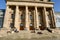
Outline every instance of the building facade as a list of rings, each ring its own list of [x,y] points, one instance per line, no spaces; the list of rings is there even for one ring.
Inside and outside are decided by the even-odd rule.
[[[6,29],[12,28],[16,28],[18,30],[32,30],[39,29],[43,30],[44,29],[47,27],[51,28],[55,28],[56,27],[55,23],[54,12],[54,6],[53,8],[54,3],[52,2],[50,1],[52,0],[6,0],[6,11],[4,21],[4,25],[2,26],[8,28]]]
[[[0,9],[0,28],[4,27],[3,26],[4,16],[5,10],[4,9]]]

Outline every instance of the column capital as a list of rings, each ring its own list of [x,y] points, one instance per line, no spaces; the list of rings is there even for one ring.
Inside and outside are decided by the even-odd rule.
[[[16,7],[16,11],[18,8],[18,4]]]
[[[44,7],[45,12],[46,11],[46,7]]]
[[[18,11],[19,13],[19,6],[17,4],[16,9],[16,15]]]
[[[28,6],[26,6],[26,11],[28,11]]]
[[[37,6],[35,6],[35,9],[37,15]]]
[[[18,5],[15,6],[18,7]]]
[[[9,4],[6,8],[6,11],[9,10]]]

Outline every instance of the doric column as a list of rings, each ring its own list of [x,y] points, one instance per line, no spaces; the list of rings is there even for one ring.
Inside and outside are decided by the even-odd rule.
[[[48,20],[46,12],[46,8],[44,7],[43,17],[44,21],[43,19],[45,26],[46,27],[48,27],[48,21],[46,20]]]
[[[54,12],[54,9],[52,7],[51,13],[52,19],[52,23],[53,27],[51,28],[55,28],[56,26],[56,20]]]
[[[9,6],[7,4],[5,15],[4,20],[3,27],[9,29],[10,28],[9,25]]]
[[[35,17],[35,22],[34,20],[35,24],[35,26],[38,30],[39,28],[39,23],[38,18],[37,7],[35,5],[35,15],[34,13]]]
[[[28,11],[28,6],[26,6],[26,11],[25,22],[25,26],[27,29],[28,31],[29,29],[29,23],[28,16],[29,18]]]
[[[19,19],[19,6],[16,6],[16,10],[15,17],[15,28],[19,31],[20,30]]]

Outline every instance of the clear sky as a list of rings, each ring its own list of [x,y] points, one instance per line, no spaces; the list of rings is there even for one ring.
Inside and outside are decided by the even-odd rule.
[[[60,12],[60,0],[52,0],[54,3],[55,1],[54,8],[56,12]],[[6,0],[0,0],[0,9],[5,9],[6,8],[5,1]]]

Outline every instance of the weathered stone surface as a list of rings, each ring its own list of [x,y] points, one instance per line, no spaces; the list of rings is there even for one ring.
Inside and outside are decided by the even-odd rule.
[[[6,29],[12,28],[16,28],[19,32],[21,30],[25,30],[26,27],[26,30],[37,30],[35,29],[41,30],[45,30],[47,28],[45,27],[56,28],[55,20],[54,13],[53,3],[52,2],[48,2],[50,0],[44,0],[40,2],[37,2],[37,0],[7,0],[6,6],[7,6],[5,15],[3,27],[8,28]],[[47,2],[43,2],[46,1],[47,1]],[[30,2],[27,2],[28,1]],[[32,1],[33,1],[33,2],[32,3]]]

